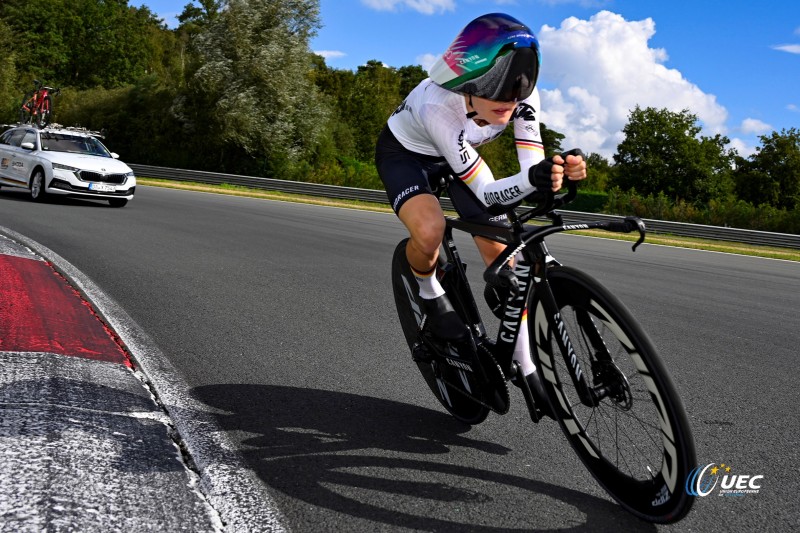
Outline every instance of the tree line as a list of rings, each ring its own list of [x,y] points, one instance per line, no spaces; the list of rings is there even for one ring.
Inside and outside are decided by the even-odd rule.
[[[15,122],[23,94],[31,89],[34,78],[63,90],[55,102],[56,122],[104,131],[106,143],[132,163],[252,175],[365,188],[382,188],[373,164],[374,143],[381,128],[409,91],[428,75],[420,65],[392,68],[375,59],[353,70],[331,68],[308,45],[321,25],[318,0],[195,0],[185,6],[176,28],[170,29],[147,8],[130,6],[127,0],[3,0],[0,10],[0,120]],[[723,135],[704,136],[697,116],[687,109],[680,111],[637,107],[631,110],[623,139],[612,159],[588,153],[590,179],[584,183],[586,207],[614,213],[796,233],[800,232],[800,130],[793,128],[761,137],[757,152],[745,158],[729,147],[730,140]],[[497,176],[513,175],[518,169],[510,131],[479,150]],[[564,135],[543,125],[543,138],[549,155],[561,151]]]

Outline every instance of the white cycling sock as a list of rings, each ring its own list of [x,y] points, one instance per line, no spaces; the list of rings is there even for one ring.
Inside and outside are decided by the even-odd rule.
[[[419,289],[419,295],[424,299],[434,299],[445,294],[445,292],[436,275],[436,265],[430,271],[422,273],[411,267],[411,270],[418,283]]]

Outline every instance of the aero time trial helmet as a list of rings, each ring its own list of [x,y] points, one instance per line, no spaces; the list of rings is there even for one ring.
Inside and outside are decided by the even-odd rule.
[[[440,86],[453,91],[493,100],[506,102],[523,100],[531,94],[536,83],[541,60],[538,41],[529,27],[511,16],[500,13],[492,13],[477,18],[465,26],[442,56],[434,63],[429,72],[431,79]]]

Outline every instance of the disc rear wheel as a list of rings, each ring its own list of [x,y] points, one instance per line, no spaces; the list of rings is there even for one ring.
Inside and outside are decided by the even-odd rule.
[[[417,366],[430,389],[445,409],[457,419],[467,424],[473,425],[484,421],[490,411],[488,407],[469,398],[468,395],[479,395],[481,391],[474,373],[459,367],[444,363],[439,359],[431,359],[427,361],[416,361]],[[399,319],[408,346],[411,351],[417,350],[419,356],[426,356],[426,351],[421,341],[419,329],[423,316],[418,296],[419,288],[407,262],[405,250],[408,238],[399,243],[394,253],[392,265],[392,280],[394,296]],[[411,353],[407,352],[410,360]]]

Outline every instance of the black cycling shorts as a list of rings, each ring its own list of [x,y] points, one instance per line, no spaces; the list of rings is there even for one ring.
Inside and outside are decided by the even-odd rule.
[[[375,161],[379,176],[383,183],[391,206],[396,214],[407,200],[419,194],[434,194],[429,181],[449,171],[445,158],[416,153],[407,149],[398,141],[389,128],[385,126],[377,140]],[[453,180],[448,187],[448,194],[456,211],[461,218],[489,224],[507,226],[505,215],[495,216],[489,214],[486,207],[464,183],[459,180]]]

